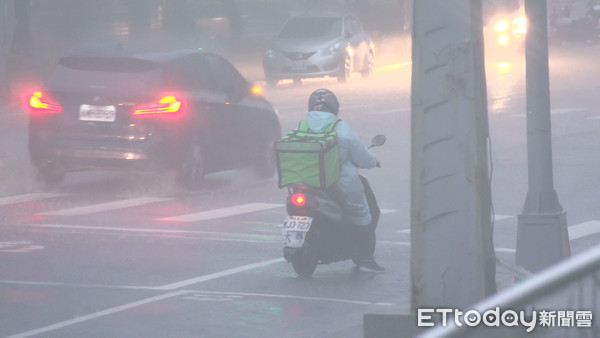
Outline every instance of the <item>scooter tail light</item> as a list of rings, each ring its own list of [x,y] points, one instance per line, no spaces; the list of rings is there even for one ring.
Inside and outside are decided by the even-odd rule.
[[[181,107],[181,101],[174,96],[165,96],[160,99],[158,103],[153,103],[140,105],[133,107],[133,115],[140,116],[145,115],[166,114],[170,114],[175,113],[179,111]]]
[[[32,110],[45,112],[58,113],[62,111],[62,107],[57,103],[46,97],[44,95],[41,91],[37,91],[32,94],[29,100],[29,105]]]
[[[291,201],[293,205],[301,207],[306,205],[306,198],[304,194],[302,193],[296,193],[291,196]]]

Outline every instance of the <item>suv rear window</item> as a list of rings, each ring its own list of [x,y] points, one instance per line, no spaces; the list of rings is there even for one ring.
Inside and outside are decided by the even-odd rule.
[[[131,58],[114,57],[94,56],[68,56],[60,59],[58,63],[74,70],[94,71],[105,72],[146,72],[154,70],[158,68],[156,63],[146,60]]]
[[[138,95],[156,91],[164,84],[162,67],[158,64],[151,61],[141,59],[97,56],[72,56],[61,58],[48,79],[46,86],[54,90],[77,92],[107,93],[125,95]]]

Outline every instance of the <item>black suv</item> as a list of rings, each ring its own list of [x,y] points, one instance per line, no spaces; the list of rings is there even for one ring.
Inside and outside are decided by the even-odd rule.
[[[253,165],[261,177],[271,177],[275,171],[273,143],[282,135],[277,113],[270,103],[225,59],[215,54],[197,49],[154,52],[125,52],[118,48],[113,51],[75,53],[61,57],[41,89],[32,95],[30,101],[29,145],[30,157],[41,179],[48,184],[59,184],[67,171],[85,169],[176,169],[181,182],[190,189],[198,187],[207,173]]]

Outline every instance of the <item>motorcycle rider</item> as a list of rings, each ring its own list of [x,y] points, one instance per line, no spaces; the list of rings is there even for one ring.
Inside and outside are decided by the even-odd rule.
[[[380,165],[375,155],[370,151],[366,147],[347,123],[341,120],[335,126],[338,140],[340,155],[340,176],[338,181],[328,188],[328,192],[340,202],[345,218],[349,225],[352,234],[351,239],[356,246],[353,251],[353,259],[361,271],[374,272],[380,272],[386,270],[376,263],[373,255],[375,248],[375,222],[372,218],[369,209],[364,187],[361,181],[357,168],[370,169]],[[308,112],[306,116],[306,121],[310,131],[317,133],[323,132],[328,125],[338,118],[339,103],[334,93],[327,89],[318,89],[310,95],[308,105]]]

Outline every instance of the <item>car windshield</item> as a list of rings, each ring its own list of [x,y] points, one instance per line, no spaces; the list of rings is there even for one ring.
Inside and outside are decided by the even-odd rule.
[[[312,18],[293,18],[285,25],[280,34],[279,37],[284,38],[310,38],[330,36],[340,36],[342,31],[342,18],[318,17],[314,17]]]

